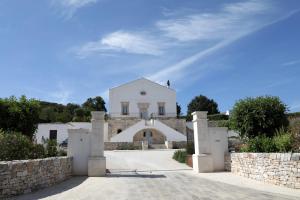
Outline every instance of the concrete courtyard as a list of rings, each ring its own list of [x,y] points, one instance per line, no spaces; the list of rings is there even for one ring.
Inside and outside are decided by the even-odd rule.
[[[300,199],[300,191],[270,185],[235,176],[229,173],[195,174],[192,169],[184,164],[180,164],[172,159],[174,150],[151,150],[147,151],[106,151],[105,155],[107,159],[107,167],[110,173],[105,177],[97,177],[93,178],[83,177],[74,177],[64,182],[48,188],[32,193],[20,196],[16,198],[20,200],[45,199],[62,200],[75,199],[103,199],[122,200],[128,199],[132,200],[149,199],[179,199],[177,200],[190,199],[212,200],[219,199],[229,200],[238,199],[262,199],[260,200],[275,199],[281,200],[288,199]]]

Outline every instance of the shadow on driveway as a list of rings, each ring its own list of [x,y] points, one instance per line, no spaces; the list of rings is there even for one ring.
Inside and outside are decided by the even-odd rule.
[[[10,199],[23,200],[32,200],[44,198],[61,193],[69,190],[80,185],[81,184],[89,177],[85,176],[74,176],[69,179],[65,181],[55,185],[36,191],[35,192],[24,195],[17,196]]]

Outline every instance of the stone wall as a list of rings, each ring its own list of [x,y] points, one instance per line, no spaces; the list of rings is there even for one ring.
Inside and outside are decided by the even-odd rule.
[[[109,119],[107,120],[108,124],[108,139],[109,141],[111,137],[119,133],[118,132],[118,131],[122,131],[126,129],[140,121],[140,119],[136,118],[115,118],[113,119]]]
[[[9,161],[0,161],[0,199],[14,195],[22,194],[27,193],[43,188],[48,187],[57,183],[65,180],[71,176],[72,168],[72,157],[55,157],[51,158],[29,160]]]
[[[225,155],[225,168],[235,174],[256,180],[287,187],[296,189],[300,189],[300,153],[244,153],[232,153],[229,155]]]
[[[133,146],[137,149],[142,149],[142,142],[106,142],[104,143],[105,147],[104,149],[107,150],[117,150],[121,148],[123,149],[124,147]]]

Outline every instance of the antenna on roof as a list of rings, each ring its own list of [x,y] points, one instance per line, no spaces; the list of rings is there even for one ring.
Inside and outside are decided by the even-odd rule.
[[[167,83],[167,87],[170,88],[170,81],[168,79]]]

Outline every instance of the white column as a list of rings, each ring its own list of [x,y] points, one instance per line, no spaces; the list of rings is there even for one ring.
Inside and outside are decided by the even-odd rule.
[[[88,164],[88,176],[104,176],[106,172],[106,159],[104,156],[104,126],[105,120],[104,118],[105,112],[99,111],[93,111],[95,112],[91,112],[92,116],[92,121],[91,119],[92,127],[90,135],[90,154]]]
[[[206,111],[198,111],[193,113],[192,112],[193,117],[194,139],[195,150],[195,154],[193,156],[193,170],[199,173],[204,172],[212,172],[213,170],[213,162],[211,154],[210,144],[210,140],[208,128],[207,113]]]

